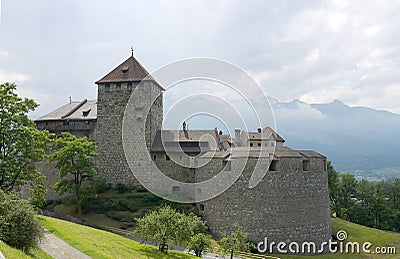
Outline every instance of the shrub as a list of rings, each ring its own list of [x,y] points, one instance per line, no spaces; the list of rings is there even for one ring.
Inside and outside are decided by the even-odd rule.
[[[28,201],[19,199],[15,196],[9,195],[1,191],[0,192],[0,240],[1,240],[9,245],[21,250],[26,251],[36,246],[36,243],[42,235],[43,228],[40,221],[36,218],[36,214],[32,206]]]
[[[128,191],[129,190],[127,186],[126,185],[122,183],[118,183],[115,188],[118,193],[124,193]]]
[[[43,209],[51,211],[54,211],[54,207],[57,205],[61,204],[61,200],[46,200],[43,206]]]
[[[94,188],[96,193],[103,193],[108,190],[110,189],[111,185],[106,183],[107,182],[103,179],[101,178],[97,178],[93,180],[92,185]]]

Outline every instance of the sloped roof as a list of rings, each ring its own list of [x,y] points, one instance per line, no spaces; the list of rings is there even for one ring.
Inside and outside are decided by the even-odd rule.
[[[276,158],[287,157],[303,157],[299,152],[290,148],[286,146],[276,146],[274,155]]]
[[[219,141],[218,142],[217,132],[214,130],[158,130],[157,132],[150,151],[159,152],[164,152],[166,147],[169,151],[180,151],[179,142],[208,142],[210,150],[215,150],[219,149],[217,145],[218,145]],[[182,150],[189,151],[189,147],[186,148],[182,147]],[[163,146],[163,141],[166,146]],[[177,145],[172,144],[176,143]],[[195,152],[195,150],[192,151]]]
[[[297,152],[298,152],[307,158],[313,157],[314,158],[326,158],[326,157],[319,153],[315,151],[311,150],[297,150]]]
[[[263,135],[268,138],[266,139],[271,139],[271,138],[278,142],[285,142],[285,140],[277,133],[270,127],[264,127],[266,128],[262,128],[262,132],[248,132],[249,141],[250,140],[252,139],[257,140],[255,139],[259,140],[262,139],[262,135]]]
[[[34,121],[58,120],[65,120],[69,119],[76,120],[93,120],[97,119],[97,100],[86,100],[80,101],[82,102],[75,101],[62,106],[51,112]]]
[[[98,84],[102,83],[121,82],[127,82],[138,81],[138,83],[150,75],[145,68],[131,55],[129,58],[119,65],[109,73],[99,80],[94,83]],[[150,76],[148,79],[153,80]]]

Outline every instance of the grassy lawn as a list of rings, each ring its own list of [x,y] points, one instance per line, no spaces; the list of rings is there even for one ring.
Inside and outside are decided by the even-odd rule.
[[[6,259],[30,259],[34,258],[41,259],[51,259],[52,257],[39,248],[33,250],[27,254],[23,252],[22,251],[11,247],[1,241],[0,242],[0,250]]]
[[[99,199],[89,201],[86,210],[87,213],[79,217],[81,219],[96,225],[112,227],[112,228],[132,230],[133,228],[131,221],[126,222],[126,218],[130,219],[144,215],[146,211],[150,211],[158,207],[163,201],[148,192],[129,191],[125,193],[119,193],[114,190],[110,190],[99,195]],[[348,241],[352,242],[357,241],[361,247],[364,242],[369,242],[373,245],[370,250],[380,247],[390,246],[396,248],[396,255],[366,254],[361,251],[361,254],[339,254],[341,253],[313,256],[285,255],[274,255],[283,259],[288,258],[299,258],[308,259],[323,258],[328,259],[373,258],[400,258],[400,233],[388,232],[362,226],[337,218],[332,218],[333,234],[340,230],[345,230],[348,235]],[[112,255],[107,253],[114,250],[114,245],[110,244],[105,248],[99,244],[103,243],[101,239],[92,244],[88,240],[93,240],[93,238],[83,238],[82,242],[89,242],[88,244],[84,244],[68,236],[61,239],[70,238],[65,242],[72,242],[85,248],[91,251],[87,254],[97,258],[105,258],[110,257],[125,258],[130,252],[120,255],[118,250]],[[150,254],[152,258],[169,258],[162,254],[152,254],[158,252],[156,248],[143,246],[136,242],[128,248],[118,247],[122,252],[127,251],[134,250],[136,254],[127,258],[148,258],[146,254]],[[76,212],[76,207],[73,205],[60,204],[54,207],[54,210],[77,217]],[[181,208],[187,211],[192,211],[194,207],[186,206]],[[54,229],[56,236],[60,230],[62,226],[58,226]],[[189,256],[180,254],[170,254],[179,258],[186,258],[178,256]],[[54,219],[46,218],[45,223]],[[182,206],[178,204],[171,204],[174,206]],[[101,250],[103,249],[108,250],[108,252]],[[215,242],[213,245],[218,246]],[[79,250],[84,251],[77,247]]]
[[[352,242],[356,241],[360,243],[360,250],[362,250],[361,245],[365,242],[370,242],[373,246],[369,249],[372,251],[376,247],[389,246],[396,247],[396,254],[392,255],[372,254],[367,254],[363,253],[359,254],[339,254],[341,253],[323,255],[317,256],[301,256],[297,255],[293,256],[287,255],[274,255],[283,259],[288,258],[312,259],[319,258],[329,259],[366,258],[385,258],[396,259],[400,258],[400,233],[391,232],[379,230],[363,226],[356,224],[337,218],[332,218],[332,222],[333,232],[335,233],[340,230],[346,230],[348,237],[348,241]]]
[[[167,254],[160,253],[157,248],[152,246],[141,244],[135,241],[124,238],[106,231],[99,230],[84,226],[61,220],[42,216],[40,218],[43,222],[44,226],[51,232],[72,246],[93,258],[133,258],[137,259],[144,258],[178,258],[182,259],[195,257],[185,253],[171,251]]]

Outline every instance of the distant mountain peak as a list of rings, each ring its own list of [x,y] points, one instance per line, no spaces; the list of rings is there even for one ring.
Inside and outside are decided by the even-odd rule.
[[[343,102],[338,99],[335,99],[330,103],[335,104],[345,105]]]

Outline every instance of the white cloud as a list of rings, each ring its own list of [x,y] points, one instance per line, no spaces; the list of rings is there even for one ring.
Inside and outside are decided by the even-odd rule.
[[[398,44],[400,17],[400,5],[395,1],[347,1],[343,0],[329,1],[253,1],[249,3],[241,1],[166,2],[162,1],[98,1],[94,4],[84,1],[59,1],[44,0],[39,3],[14,0],[4,2],[3,11],[1,37],[0,46],[0,80],[23,81],[33,89],[32,93],[39,92],[65,99],[71,95],[76,99],[96,97],[96,86],[92,83],[108,72],[129,55],[132,43],[139,60],[151,71],[172,61],[195,56],[207,56],[223,59],[238,65],[253,75],[267,94],[284,102],[297,98],[314,102],[330,101],[337,98],[351,105],[362,105],[399,112],[396,86],[400,83],[400,48]],[[53,99],[44,101],[53,103],[43,107],[56,107],[62,104]],[[226,98],[236,98],[215,87]]]
[[[26,75],[21,73],[15,72],[10,72],[0,69],[0,81],[1,83],[8,82],[12,82],[10,83],[17,82],[21,82],[29,80],[29,77]]]

